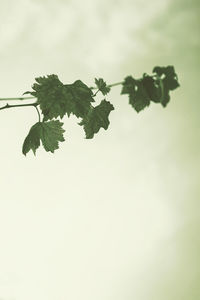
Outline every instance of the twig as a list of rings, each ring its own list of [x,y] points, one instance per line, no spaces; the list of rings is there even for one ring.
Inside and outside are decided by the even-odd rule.
[[[39,122],[41,122],[41,119],[39,110],[37,106],[35,104],[35,107],[37,111],[39,119]]]
[[[115,83],[108,85],[105,86],[110,87],[111,87],[119,85],[122,85],[123,84],[123,80],[122,82]],[[90,87],[90,89],[99,89],[96,87]]]
[[[26,97],[12,98],[0,98],[0,101],[11,101],[26,100],[35,98],[37,97],[29,96],[31,97]]]
[[[8,102],[5,106],[1,107],[0,106],[0,110],[7,109],[7,108],[20,107],[28,106],[32,106],[36,107],[38,104],[39,106],[39,104],[35,102],[36,103],[24,104],[9,105]]]
[[[0,101],[16,101],[20,100],[20,101],[32,99],[37,98],[33,96],[29,96],[31,97],[15,97],[11,98],[13,97],[9,98],[0,98]],[[115,83],[108,85],[107,86],[107,87],[111,87],[123,84],[123,82],[117,82],[119,83]],[[90,89],[99,89],[96,87],[90,87]],[[9,107],[7,106],[4,108],[9,108],[10,106]],[[5,109],[3,108],[5,107],[1,108],[0,109]],[[13,106],[11,107],[15,107],[17,106]],[[95,96],[97,93],[96,91],[96,93]],[[17,105],[20,106],[22,105]],[[30,106],[29,104],[28,106]]]

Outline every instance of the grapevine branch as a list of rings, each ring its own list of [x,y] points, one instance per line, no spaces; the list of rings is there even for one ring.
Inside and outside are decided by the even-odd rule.
[[[35,103],[23,104],[9,105],[8,103],[4,106],[0,108],[0,110],[11,108],[18,107],[32,106],[35,107],[38,114],[39,119],[39,123],[41,120],[40,113],[37,107],[39,104],[37,102],[33,102]]]
[[[33,99],[37,97],[33,97],[33,96],[31,97],[24,97],[14,98],[16,97],[10,98],[0,98],[0,101],[13,101],[16,100],[14,101],[23,100]],[[122,85],[124,83],[122,82],[116,82],[118,83],[114,83],[106,86],[110,88],[118,85]],[[96,87],[90,87],[90,89],[99,89]],[[95,93],[97,94],[97,93],[99,90]],[[25,106],[27,106],[26,104]],[[1,111],[1,107],[0,109]]]
[[[0,108],[0,110],[6,109],[9,108],[18,107],[33,106],[35,107],[39,105],[37,102],[33,102],[35,103],[23,104],[9,105],[8,103],[4,106]]]
[[[153,70],[153,75],[143,74],[142,78],[135,79],[131,76],[127,76],[123,81],[107,85],[105,81],[101,78],[95,78],[95,86],[89,87],[80,80],[76,80],[73,84],[63,84],[55,74],[35,78],[36,83],[32,85],[33,91],[26,92],[22,95],[28,94],[32,95],[27,97],[0,98],[0,101],[23,101],[33,99],[37,100],[32,103],[16,104],[10,105],[8,103],[0,108],[0,110],[17,107],[26,107],[30,106],[35,107],[39,118],[38,122],[32,126],[27,136],[24,141],[22,149],[24,156],[31,150],[35,153],[41,142],[45,150],[53,153],[59,146],[59,142],[65,141],[63,134],[65,131],[62,127],[63,123],[56,118],[62,119],[66,114],[69,118],[71,114],[82,120],[77,124],[83,126],[86,135],[86,139],[92,139],[97,132],[103,127],[106,131],[110,123],[108,118],[111,111],[114,110],[114,106],[108,101],[105,98],[110,91],[112,87],[122,85],[121,95],[127,94],[129,98],[129,104],[134,108],[137,113],[149,106],[151,102],[159,103],[165,108],[170,100],[170,92],[179,87],[178,79],[173,66],[161,67],[156,66]],[[103,94],[104,98],[99,105],[92,105],[95,100],[95,96],[99,93]],[[44,117],[41,122],[40,111]],[[95,94],[92,90],[96,90]]]
[[[34,97],[21,97],[17,98],[0,98],[0,101],[15,101],[18,100],[16,101],[21,100],[26,100],[36,98]]]

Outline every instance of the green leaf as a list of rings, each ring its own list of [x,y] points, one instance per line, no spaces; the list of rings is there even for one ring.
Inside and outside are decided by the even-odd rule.
[[[180,86],[177,75],[173,66],[161,67],[157,66],[153,68],[153,73],[156,73],[160,79],[161,97],[161,101],[160,101],[164,108],[166,106],[170,100],[170,96],[169,92],[179,87]]]
[[[154,79],[153,77],[146,74],[144,74],[142,79],[141,80],[144,87],[151,101],[156,102],[156,103],[160,102],[161,98],[161,92],[160,88],[159,81]]]
[[[123,85],[122,89],[121,94],[129,94],[129,102],[134,108],[138,112],[142,110],[149,105],[151,101],[158,103],[160,103],[165,107],[169,101],[170,97],[169,92],[179,87],[178,79],[173,66],[161,67],[158,66],[153,69],[153,73],[156,73],[157,75],[150,76],[145,73],[141,79],[135,79],[131,76],[126,77],[122,85]]]
[[[114,108],[113,105],[109,102],[105,100],[102,100],[100,104],[98,106],[94,107],[92,107],[87,115],[79,124],[79,125],[83,125],[86,135],[86,139],[90,139],[94,137],[94,134],[98,132],[99,131],[101,127],[105,129],[105,131],[108,127],[110,123],[108,117],[111,111],[115,109]]]
[[[145,107],[149,106],[150,102],[150,98],[144,85],[142,79],[136,80],[131,76],[127,76],[129,77],[126,77],[122,85],[122,89],[121,94],[128,94],[129,96],[129,102],[136,111],[139,112],[145,108]]]
[[[47,77],[39,77],[35,79],[37,83],[34,83],[32,87],[34,91],[32,92],[25,92],[37,97],[37,103],[39,103],[41,111],[44,116],[44,121],[50,120],[54,118],[60,117],[62,119],[67,112],[68,117],[72,113],[78,117],[84,117],[88,112],[91,106],[91,102],[95,102],[92,97],[93,93],[91,89],[80,80],[76,81],[72,84],[65,85],[59,80],[57,75],[51,74],[53,75],[47,75]]]
[[[64,91],[67,102],[68,112],[72,113],[77,116],[75,117],[80,117],[82,118],[86,116],[89,111],[91,107],[91,102],[95,101],[92,96],[93,94],[92,90],[80,80],[76,80],[73,84],[65,85],[65,91]]]
[[[105,81],[101,78],[97,79],[96,77],[95,79],[95,83],[97,87],[102,93],[104,95],[108,94],[110,90],[110,87],[107,86]]]
[[[122,85],[122,89],[121,94],[131,94],[135,93],[136,81],[132,76],[127,76],[124,81]]]
[[[47,152],[49,151],[53,153],[54,151],[55,150],[59,148],[58,142],[60,141],[60,142],[64,141],[64,139],[63,134],[65,130],[62,127],[63,123],[57,120],[52,120],[54,121],[42,122],[38,122],[32,126],[27,136],[24,141],[22,149],[23,154],[26,155],[31,149],[33,152],[35,156],[35,154],[37,149],[40,145],[40,139],[42,143],[44,148]]]

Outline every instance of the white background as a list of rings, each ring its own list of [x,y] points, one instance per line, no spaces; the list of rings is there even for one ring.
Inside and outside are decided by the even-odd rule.
[[[47,153],[40,147],[35,158],[31,152],[25,158],[21,151],[23,141],[31,127],[38,119],[36,111],[32,107],[2,110],[0,116],[1,135],[0,164],[0,300],[67,300],[178,300],[199,299],[200,293],[198,286],[199,220],[198,165],[200,161],[199,152],[199,87],[197,79],[199,46],[198,23],[198,2],[159,0],[148,1],[116,0],[55,1],[7,0],[0,3],[0,97],[18,97],[31,88],[35,77],[56,73],[65,84],[80,79],[90,86],[94,84],[94,77],[102,77],[109,83],[121,81],[127,75],[139,77],[145,72],[150,73],[155,65],[175,65],[182,86],[171,94],[171,101],[165,109],[155,104],[137,114],[128,103],[128,96],[120,96],[120,87],[113,88],[107,99],[116,107],[110,114],[110,128],[106,131],[102,130],[91,140],[84,139],[83,128],[78,125],[75,117],[63,119],[66,140],[54,154]]]

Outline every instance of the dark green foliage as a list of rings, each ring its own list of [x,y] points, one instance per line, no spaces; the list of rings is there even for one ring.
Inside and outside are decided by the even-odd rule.
[[[126,77],[122,85],[122,89],[121,94],[128,94],[129,98],[129,102],[138,113],[146,107],[150,105],[150,101],[157,103],[161,103],[165,107],[169,101],[170,97],[169,92],[179,87],[178,79],[173,66],[168,66],[166,67],[156,67],[152,70],[157,75],[150,76],[145,73],[141,79],[135,79],[131,76]]]
[[[39,105],[44,117],[44,121],[59,117],[62,119],[67,112],[68,117],[72,113],[79,117],[84,117],[89,110],[91,105],[90,103],[95,101],[92,97],[93,93],[91,89],[86,86],[81,80],[77,80],[72,84],[65,85],[59,80],[57,75],[52,74],[45,77],[40,77],[35,79],[37,83],[34,83],[32,87],[34,91],[25,93],[29,93],[37,98],[37,102]]]
[[[159,76],[161,92],[161,99],[160,101],[164,108],[167,105],[170,99],[170,95],[169,92],[175,89],[180,86],[178,82],[178,78],[173,66],[161,67],[157,67],[159,66],[155,67],[154,66],[153,73],[155,73]]]
[[[54,121],[42,122],[38,122],[32,126],[26,138],[25,139],[22,150],[23,154],[26,155],[31,149],[35,155],[37,149],[40,145],[40,139],[42,143],[44,148],[47,152],[49,151],[53,153],[54,151],[55,150],[59,148],[58,144],[59,140],[60,142],[64,141],[64,139],[63,134],[65,130],[62,127],[63,123],[57,120],[52,120]]]
[[[160,102],[161,92],[161,91],[159,87],[159,80],[156,79],[151,76],[144,74],[142,79],[142,83],[146,92],[148,95],[150,100],[156,103]]]
[[[150,100],[147,91],[144,86],[142,80],[136,80],[131,76],[129,76],[125,78],[122,89],[121,94],[128,94],[129,96],[129,104],[131,104],[136,111],[139,112],[144,109],[144,108],[150,104]]]
[[[110,87],[107,86],[105,81],[101,78],[97,79],[95,77],[95,83],[97,87],[102,93],[104,95],[108,94],[110,90]]]
[[[109,93],[111,87],[118,85],[122,85],[121,95],[128,94],[130,104],[138,113],[151,104],[151,102],[160,103],[164,108],[170,100],[170,91],[179,87],[178,79],[173,66],[162,67],[156,66],[153,70],[153,75],[143,74],[142,78],[136,79],[131,76],[127,76],[123,82],[116,83],[109,85],[101,78],[95,78],[96,87],[89,87],[80,80],[76,80],[73,84],[63,84],[55,74],[35,78],[35,82],[32,86],[33,91],[29,91],[23,94],[30,94],[37,99],[35,103],[14,105],[6,105],[0,109],[3,109],[20,106],[32,106],[36,108],[39,118],[39,122],[32,126],[24,142],[22,152],[26,155],[31,149],[35,155],[37,149],[40,145],[41,140],[46,151],[54,152],[59,147],[58,142],[64,141],[62,123],[55,119],[59,118],[62,119],[66,114],[69,118],[71,114],[82,119],[78,124],[84,127],[86,139],[91,139],[101,128],[108,129],[109,123],[109,114],[114,108],[112,104],[104,98],[99,105],[93,106],[94,99],[99,91],[105,96]],[[40,113],[37,107],[39,107],[43,116],[42,123],[40,120]],[[16,98],[19,100],[23,100],[23,98]],[[95,88],[96,93],[92,93]]]
[[[115,109],[114,108],[113,105],[109,102],[105,100],[102,100],[100,104],[98,106],[91,108],[89,112],[85,118],[78,124],[82,126],[83,124],[86,135],[86,139],[90,139],[93,138],[94,134],[98,132],[99,131],[101,127],[105,129],[105,131],[108,127],[110,123],[108,117],[111,111]]]
[[[63,117],[67,111],[68,110],[67,103],[64,91],[64,87],[63,83],[59,80],[57,75],[51,74],[53,75],[49,75],[46,77],[41,77],[35,78],[36,83],[32,84],[32,89],[35,90],[31,92],[27,92],[25,93],[29,93],[37,98],[37,102],[40,106],[45,121],[48,120],[59,117],[59,115],[62,119]]]
[[[73,84],[65,85],[65,91],[66,105],[69,109],[68,117],[69,116],[71,112],[73,114],[77,117],[81,117],[82,118],[86,116],[91,107],[91,102],[95,101],[92,96],[93,94],[92,90],[80,80],[76,80]]]

